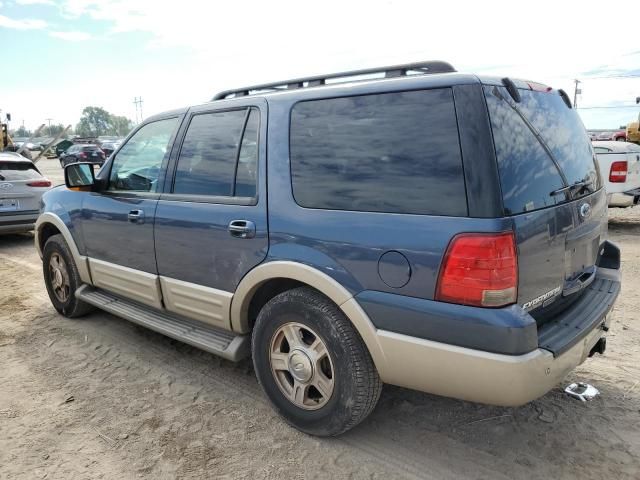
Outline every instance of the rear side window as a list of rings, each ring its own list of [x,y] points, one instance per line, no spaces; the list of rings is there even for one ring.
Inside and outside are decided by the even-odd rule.
[[[190,195],[256,197],[257,163],[257,142],[259,118],[259,112],[256,108],[246,109],[207,113],[194,115],[188,127],[180,153],[174,182],[173,193]]]
[[[293,193],[298,205],[310,208],[416,214],[467,216],[467,207],[459,140],[452,93],[450,89],[430,90],[347,97],[300,102],[291,110],[290,151]]]
[[[34,165],[29,162],[0,162],[0,181],[10,181],[27,180],[41,178],[41,176],[36,169]]]

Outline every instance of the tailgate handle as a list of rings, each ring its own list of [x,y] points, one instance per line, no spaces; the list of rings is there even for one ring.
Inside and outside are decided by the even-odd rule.
[[[591,284],[594,280],[596,275],[597,269],[596,265],[588,268],[576,278],[570,281],[566,282],[562,292],[562,296],[565,297],[573,294],[585,288]]]

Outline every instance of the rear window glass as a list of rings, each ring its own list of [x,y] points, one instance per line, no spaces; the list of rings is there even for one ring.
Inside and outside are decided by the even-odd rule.
[[[485,90],[492,126],[506,213],[515,214],[546,207],[570,199],[566,194],[550,194],[565,185],[561,174],[566,177],[567,185],[586,180],[592,182],[590,192],[600,187],[591,144],[583,125],[574,109],[568,108],[557,92],[548,93],[525,90],[520,90],[521,102],[516,104],[504,87],[486,86]],[[550,149],[550,156],[542,145]],[[541,141],[536,138],[536,134],[540,135]],[[559,165],[553,163],[552,156]],[[581,194],[589,194],[588,189]]]
[[[291,113],[290,148],[293,193],[298,205],[311,208],[399,213],[462,216],[468,214],[457,125],[451,89],[430,90],[380,94],[308,101],[296,104]]]
[[[84,147],[83,146],[82,151],[86,152],[91,151],[95,151],[99,149],[99,147],[95,146],[87,146],[89,147]]]
[[[41,176],[32,164],[28,162],[0,162],[0,181],[25,180],[40,178]]]

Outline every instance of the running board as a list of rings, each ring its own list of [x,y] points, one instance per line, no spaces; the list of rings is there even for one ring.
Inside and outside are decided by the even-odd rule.
[[[77,298],[112,314],[198,348],[232,361],[239,361],[249,355],[250,341],[249,335],[239,335],[197,322],[156,310],[119,297],[101,289],[97,289],[88,285],[83,285],[75,293]]]

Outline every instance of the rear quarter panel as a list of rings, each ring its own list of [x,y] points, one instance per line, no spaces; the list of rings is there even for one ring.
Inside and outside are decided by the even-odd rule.
[[[398,214],[304,208],[296,203],[292,192],[289,153],[289,112],[295,100],[269,101],[270,117],[268,137],[269,176],[268,183],[270,248],[267,260],[291,260],[314,266],[339,282],[354,295],[365,289],[399,294],[426,299],[433,299],[441,261],[452,237],[461,232],[492,232],[512,230],[512,220],[503,218],[477,218]],[[404,286],[393,287],[384,282],[379,275],[379,264],[382,254],[391,251],[400,252],[408,260],[409,280]],[[405,265],[389,266],[407,272]]]

